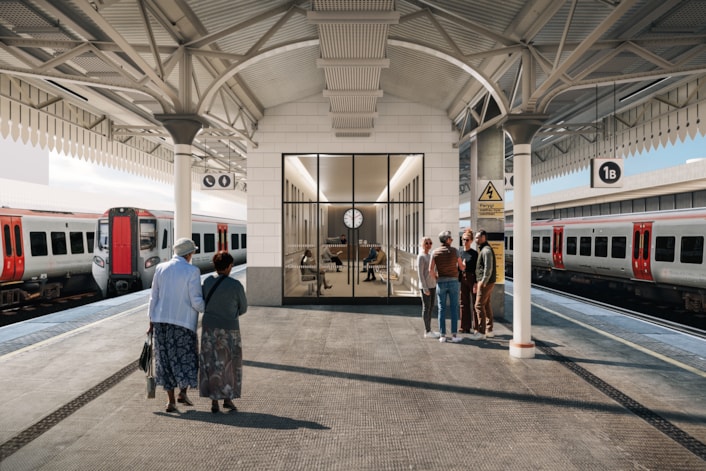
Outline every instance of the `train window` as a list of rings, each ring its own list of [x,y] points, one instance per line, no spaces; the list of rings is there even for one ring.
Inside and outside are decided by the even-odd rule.
[[[591,237],[580,237],[579,254],[582,256],[591,256]]]
[[[167,249],[169,241],[168,237],[168,233],[167,229],[164,229],[162,239],[162,250]]]
[[[608,237],[602,236],[597,236],[595,239],[595,257],[608,257]]]
[[[640,255],[640,232],[636,231],[635,233],[634,231],[633,252],[633,259],[638,260]]]
[[[618,237],[612,237],[611,242],[611,258],[615,258],[626,259],[626,250],[627,238],[623,236]]]
[[[201,241],[200,234],[196,233],[192,233],[192,240],[197,247],[196,254],[201,253]]]
[[[234,250],[238,250],[239,248],[239,235],[237,234],[232,234],[231,237],[231,249]]]
[[[10,226],[6,224],[6,225],[3,226],[4,240],[5,244],[5,256],[8,257],[12,256],[12,246],[11,242],[12,240]]]
[[[80,254],[85,253],[84,245],[83,232],[70,232],[69,236],[70,238],[71,254]]]
[[[686,236],[681,238],[681,244],[680,263],[703,264],[704,240],[704,236]]]
[[[98,248],[102,250],[109,250],[109,223],[107,219],[101,219],[98,223]]]
[[[514,250],[514,236],[511,236],[510,239],[509,244],[509,248],[510,250]]]
[[[656,237],[655,246],[655,261],[672,262],[675,260],[675,244],[676,238],[673,236],[662,236],[660,237]]]
[[[15,252],[16,256],[20,256],[20,258],[23,254],[22,244],[23,239],[21,233],[20,227],[17,223],[14,227],[15,237],[15,241],[16,245],[15,248]]]
[[[204,234],[204,239],[203,243],[204,243],[203,251],[208,253],[212,253],[216,251],[215,236],[214,234],[210,233],[206,234]]]
[[[566,251],[567,255],[576,255],[577,253],[577,237],[573,236],[574,237],[567,237],[566,242]]]
[[[550,253],[550,237],[546,236],[544,237],[542,237],[542,245],[541,250],[542,248],[542,253]]]
[[[247,245],[247,235],[245,234],[241,234],[241,247],[242,249],[246,249]]]
[[[87,247],[89,252],[93,253],[93,250],[95,242],[95,233],[91,231],[86,233]]]
[[[66,234],[63,232],[51,232],[50,237],[51,237],[52,253],[54,255],[63,255],[67,254],[67,247]]]
[[[46,233],[42,232],[30,232],[30,247],[32,256],[48,256],[48,247]]]
[[[540,250],[540,237],[533,237],[532,242],[532,252],[538,253]]]
[[[153,249],[156,245],[157,230],[156,227],[156,219],[141,219],[139,228],[140,232],[140,250],[149,250]]]

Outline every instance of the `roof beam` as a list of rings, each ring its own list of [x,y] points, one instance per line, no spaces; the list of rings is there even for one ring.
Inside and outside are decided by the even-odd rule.
[[[396,11],[307,11],[307,17],[308,21],[313,24],[399,24],[400,13]]]

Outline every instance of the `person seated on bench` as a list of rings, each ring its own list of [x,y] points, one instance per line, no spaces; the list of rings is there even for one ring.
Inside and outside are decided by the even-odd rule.
[[[376,280],[374,269],[377,268],[382,268],[386,266],[386,255],[379,245],[377,248],[377,254],[375,260],[368,263],[368,271],[367,278],[363,281],[372,281]]]
[[[376,259],[377,255],[376,248],[373,246],[370,247],[369,255],[364,259],[363,260],[363,267],[362,272],[366,272],[368,263]]]
[[[321,296],[321,286],[324,285],[325,289],[329,289],[333,286],[328,283],[325,277],[325,270],[321,269],[317,271],[316,262],[310,249],[306,249],[300,263],[300,268],[303,279],[308,276],[316,277],[317,281],[317,294]]]
[[[332,262],[336,264],[336,271],[339,272],[341,271],[339,267],[343,265],[343,263],[338,256],[343,252],[339,251],[334,255],[330,250],[329,245],[324,245],[321,253],[322,259],[325,263],[330,263]]]

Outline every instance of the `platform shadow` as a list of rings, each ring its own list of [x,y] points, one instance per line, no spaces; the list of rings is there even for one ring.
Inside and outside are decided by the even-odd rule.
[[[176,413],[154,412],[155,415],[177,419],[214,423],[239,427],[279,430],[292,430],[301,428],[305,428],[315,430],[330,430],[330,427],[311,421],[292,419],[292,418],[263,413],[242,411],[234,412],[220,412],[215,414],[209,411],[203,411],[190,409]]]

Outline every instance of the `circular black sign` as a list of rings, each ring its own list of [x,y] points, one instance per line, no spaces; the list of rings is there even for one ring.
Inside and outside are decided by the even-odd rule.
[[[205,175],[203,179],[203,183],[206,187],[210,187],[209,188],[214,186],[216,182],[215,177],[212,175]]]
[[[227,188],[230,187],[231,183],[231,177],[228,175],[221,175],[218,180],[219,186],[223,188]]]
[[[613,184],[619,181],[621,177],[621,168],[617,163],[613,162],[605,162],[600,165],[598,171],[598,175],[601,181],[607,184]]]

